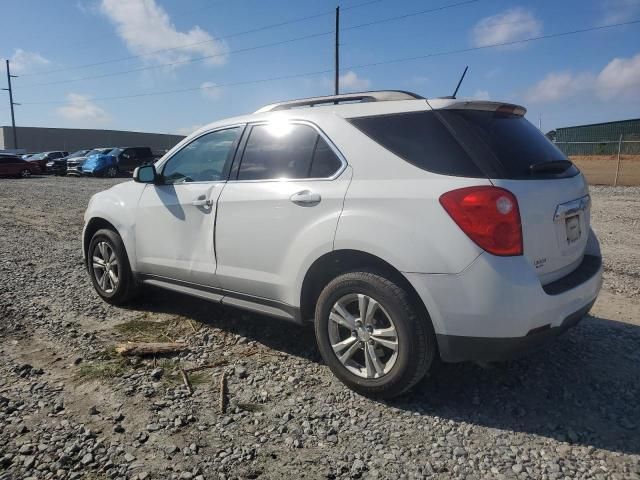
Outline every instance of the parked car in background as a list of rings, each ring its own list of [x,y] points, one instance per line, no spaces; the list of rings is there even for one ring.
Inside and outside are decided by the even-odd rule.
[[[395,397],[412,387],[428,372],[437,356],[447,362],[500,360],[526,353],[577,324],[594,304],[602,284],[602,261],[598,240],[590,225],[590,197],[586,179],[567,157],[524,117],[525,108],[508,103],[450,98],[427,99],[408,92],[386,91],[313,98],[269,105],[252,114],[209,124],[182,141],[156,164],[138,167],[131,182],[124,182],[91,197],[85,216],[82,250],[95,291],[108,303],[121,304],[132,298],[143,283],[301,323],[313,322],[320,355],[336,376],[356,392],[377,397]]]
[[[52,160],[47,162],[46,166],[48,172],[56,175],[66,175],[67,171],[67,162],[71,159],[85,157],[90,150],[86,149],[84,150],[79,150],[73,153],[68,156]]]
[[[52,160],[65,157],[69,155],[69,153],[65,151],[49,151],[35,154],[28,159],[28,161],[38,163],[39,166],[42,173],[47,173],[47,163]]]
[[[40,167],[38,163],[25,160],[16,155],[12,155],[0,154],[0,175],[5,176],[19,176],[24,178],[29,177],[33,174],[37,174],[41,173]]]
[[[66,171],[67,175],[82,175],[81,169],[85,161],[90,157],[94,155],[98,155],[105,154],[113,150],[113,147],[98,147],[100,148],[95,148],[89,151],[83,156],[71,158],[67,158],[67,169]]]
[[[83,175],[114,177],[125,172],[131,172],[137,167],[152,163],[156,158],[149,147],[118,147],[105,154],[91,156],[83,165],[81,170]]]

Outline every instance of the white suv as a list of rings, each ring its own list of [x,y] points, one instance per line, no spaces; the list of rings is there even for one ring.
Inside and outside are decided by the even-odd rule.
[[[602,270],[599,243],[589,225],[590,199],[584,177],[564,155],[524,118],[525,108],[505,103],[423,98],[407,92],[387,91],[314,98],[270,105],[252,114],[210,124],[187,137],[155,164],[137,168],[133,181],[120,184],[93,196],[86,211],[82,245],[88,270],[97,293],[109,303],[120,304],[132,298],[142,285],[152,285],[300,323],[313,322],[321,356],[338,378],[358,393],[388,398],[406,391],[423,377],[437,356],[446,361],[493,361],[520,354],[578,323],[595,301],[601,286]]]

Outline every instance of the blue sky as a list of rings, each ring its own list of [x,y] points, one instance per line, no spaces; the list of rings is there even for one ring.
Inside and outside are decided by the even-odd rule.
[[[6,1],[0,31],[0,57],[9,58],[18,77],[14,82],[17,124],[25,126],[104,128],[157,132],[186,133],[201,125],[225,117],[250,112],[272,101],[333,93],[333,10],[338,3],[328,0],[74,0],[66,1],[24,0],[13,2]],[[545,0],[513,2],[502,0],[343,0],[341,5],[341,62],[343,90],[406,89],[431,97],[451,94],[465,65],[471,67],[458,96],[482,98],[520,103],[528,107],[528,118],[545,131],[562,126],[640,117],[640,23],[495,48],[491,45],[640,19],[640,0]],[[402,58],[477,48],[487,48],[372,66],[367,65]],[[0,124],[11,124],[6,95],[0,96]],[[262,28],[303,17],[313,18],[272,28]],[[159,92],[187,89],[192,91],[155,95]],[[145,95],[120,99],[106,98],[140,94]],[[279,77],[290,77],[257,83],[253,81]],[[439,11],[417,13],[445,6]],[[290,41],[262,48],[254,47]]]

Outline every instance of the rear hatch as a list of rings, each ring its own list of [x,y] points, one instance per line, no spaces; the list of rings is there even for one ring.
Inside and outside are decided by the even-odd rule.
[[[463,102],[451,104],[435,111],[459,142],[469,156],[487,176],[494,185],[509,190],[516,196],[519,206],[522,225],[524,255],[535,269],[542,284],[546,284],[566,275],[576,268],[582,261],[589,233],[590,219],[590,202],[587,185],[583,176],[559,149],[554,145],[534,126],[523,117],[525,110],[521,107],[491,102]]]

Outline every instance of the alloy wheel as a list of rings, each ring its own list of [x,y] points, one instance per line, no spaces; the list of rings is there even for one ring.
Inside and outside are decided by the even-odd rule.
[[[117,169],[114,167],[109,167],[107,170],[107,176],[111,178],[114,178],[117,174]]]
[[[117,257],[112,246],[107,241],[101,241],[96,244],[92,253],[92,268],[94,277],[101,290],[106,293],[112,293],[117,288],[119,281],[119,266]]]
[[[360,377],[370,379],[380,378],[385,375],[393,368],[398,356],[398,335],[393,320],[381,304],[368,295],[355,293],[342,296],[332,307],[329,317],[328,328],[329,339],[332,348],[337,358],[348,371]]]
[[[31,174],[30,170],[26,169],[25,169],[21,171],[21,177],[26,178],[31,176]]]

